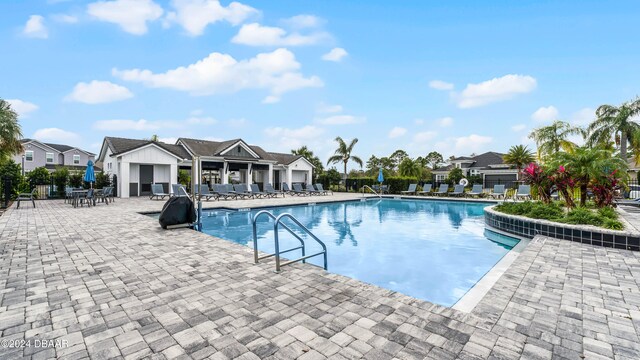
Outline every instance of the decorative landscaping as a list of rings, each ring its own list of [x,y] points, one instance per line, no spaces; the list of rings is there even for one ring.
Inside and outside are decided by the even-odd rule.
[[[618,219],[618,214],[613,208],[609,207],[598,208],[578,207],[571,209],[562,206],[560,202],[551,202],[547,203],[527,201],[525,202],[505,202],[494,207],[495,210],[506,214],[523,216],[534,219],[541,219],[561,223],[579,225],[591,225],[613,230],[624,230],[624,225]]]

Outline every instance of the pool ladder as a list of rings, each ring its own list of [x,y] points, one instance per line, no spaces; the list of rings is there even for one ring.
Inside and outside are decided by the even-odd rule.
[[[307,228],[296,219],[293,215],[286,213],[276,216],[266,210],[262,210],[255,214],[252,222],[253,234],[254,260],[256,264],[263,259],[275,256],[276,272],[280,272],[281,267],[300,261],[306,264],[306,259],[317,256],[323,255],[324,264],[323,268],[327,271],[327,250],[326,245]],[[258,256],[257,233],[257,220],[261,215],[265,215],[274,220],[274,231],[275,253]],[[281,221],[286,218],[289,219],[321,246],[323,251],[309,255],[306,255],[305,243],[303,239],[288,226]],[[300,246],[280,251],[279,240],[279,227],[282,227],[295,237],[300,242]],[[289,252],[293,251],[301,249],[302,255],[300,258],[284,262],[281,262],[280,255]]]
[[[362,192],[363,198],[365,195],[365,189],[368,189],[380,198],[382,198],[382,195],[377,192],[369,186],[368,185],[364,185],[362,188]]]

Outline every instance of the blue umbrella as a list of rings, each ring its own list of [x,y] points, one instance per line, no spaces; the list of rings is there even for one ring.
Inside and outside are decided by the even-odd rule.
[[[382,168],[379,169],[379,174],[377,179],[381,186],[384,181],[384,177]]]
[[[92,185],[95,180],[94,165],[93,161],[89,160],[87,164],[87,167],[85,172],[84,179],[85,182],[89,182],[92,189]]]

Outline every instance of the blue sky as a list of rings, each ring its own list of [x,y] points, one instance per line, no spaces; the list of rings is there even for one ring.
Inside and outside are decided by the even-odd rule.
[[[467,155],[489,150],[504,152],[512,145],[529,142],[525,135],[533,128],[558,118],[578,124],[588,123],[599,104],[619,104],[640,95],[640,49],[637,45],[639,1],[399,1],[311,1],[117,0],[102,1],[44,0],[0,2],[0,38],[5,50],[0,58],[0,98],[9,99],[20,113],[24,135],[49,142],[66,143],[97,152],[104,135],[148,139],[153,133],[170,142],[181,137],[220,139],[242,138],[271,151],[286,151],[306,144],[324,160],[333,152],[335,136],[360,139],[354,153],[366,160],[371,155],[384,156],[403,148],[413,157],[435,150],[447,155]]]

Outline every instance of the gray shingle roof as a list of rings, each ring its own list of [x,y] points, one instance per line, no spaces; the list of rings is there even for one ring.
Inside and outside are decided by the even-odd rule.
[[[132,139],[113,137],[105,137],[105,140],[114,155],[118,155],[152,143],[183,159],[189,159],[191,158],[187,151],[182,147],[178,145],[168,144],[161,142],[154,142],[150,140],[140,139]]]
[[[480,169],[484,169],[489,168],[490,165],[499,165],[504,164],[503,158],[504,154],[495,152],[487,152],[485,153],[471,157],[457,157],[452,161],[469,160],[474,161],[471,165],[472,168]],[[453,169],[453,165],[449,165],[447,166],[434,171],[447,171]]]
[[[186,138],[181,138],[177,140],[181,142],[193,153],[198,156],[223,156],[220,154],[236,143],[240,141],[247,144],[242,139],[236,139],[219,142],[206,140]],[[255,153],[262,159],[267,160],[275,160],[270,154],[258,146],[246,144]]]
[[[67,145],[41,142],[41,143],[50,147],[62,153],[68,151],[68,150],[77,149],[89,154],[94,155],[96,155],[95,154],[79,148]],[[32,141],[36,141],[40,142],[40,141],[28,138],[26,138],[19,140],[23,143],[26,143]]]
[[[282,153],[278,153],[270,152],[269,154],[276,160],[278,164],[288,165],[292,163],[302,157],[301,155],[297,155]]]

